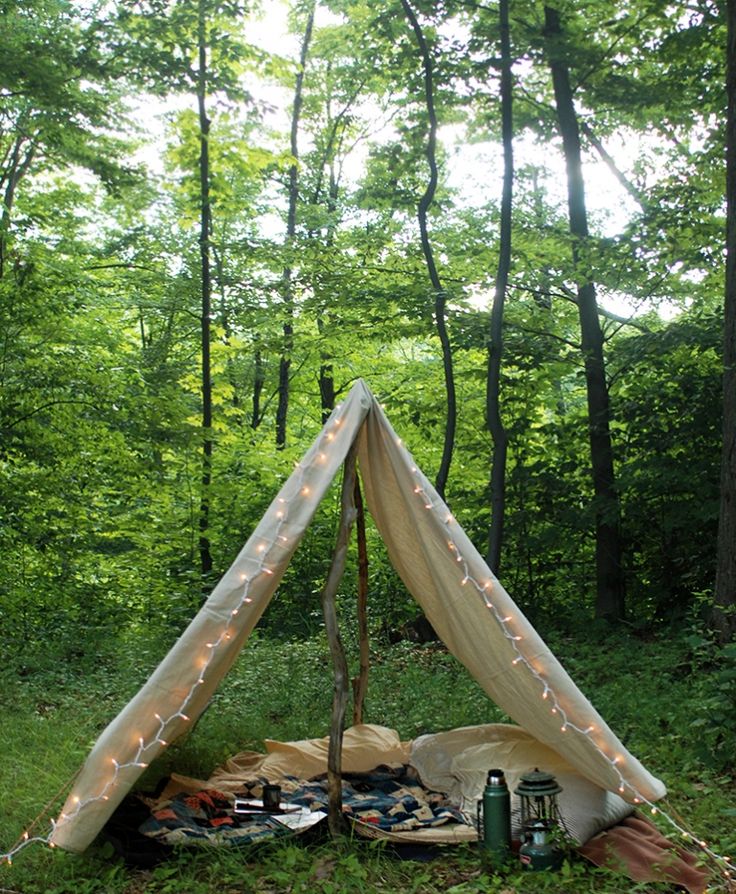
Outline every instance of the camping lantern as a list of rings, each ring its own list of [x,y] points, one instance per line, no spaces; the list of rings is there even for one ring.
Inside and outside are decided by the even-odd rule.
[[[518,787],[514,790],[520,799],[521,809],[522,845],[519,852],[522,864],[531,870],[558,869],[562,862],[562,853],[555,843],[555,832],[564,826],[557,804],[557,794],[562,791],[553,774],[536,769],[522,775]]]

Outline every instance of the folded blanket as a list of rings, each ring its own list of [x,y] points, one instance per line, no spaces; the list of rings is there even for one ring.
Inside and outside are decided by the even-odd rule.
[[[142,834],[168,845],[195,845],[199,844],[222,845],[237,845],[253,841],[260,838],[285,834],[287,830],[270,817],[234,814],[232,799],[218,791],[211,789],[192,793],[181,793],[159,806],[138,829]]]
[[[709,874],[696,866],[696,858],[662,835],[654,825],[641,815],[635,814],[608,830],[601,833],[577,849],[578,853],[598,866],[620,873],[637,882],[667,882],[679,885],[692,894],[702,894],[707,890]]]

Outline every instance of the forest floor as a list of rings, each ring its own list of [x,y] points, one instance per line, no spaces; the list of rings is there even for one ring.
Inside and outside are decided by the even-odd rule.
[[[173,858],[147,870],[128,868],[103,840],[79,857],[33,844],[17,854],[11,866],[0,866],[0,894],[233,894],[426,892],[521,894],[542,892],[615,894],[672,890],[663,884],[638,885],[572,857],[558,873],[492,873],[482,867],[475,847],[441,848],[430,861],[405,860],[378,842],[347,840],[337,846],[327,839],[307,844],[294,839],[240,849],[177,852]],[[736,785],[733,774],[736,751],[736,656],[732,647],[720,651],[694,629],[673,635],[549,635],[548,642],[570,674],[629,749],[669,787],[669,807],[719,854],[736,852]],[[5,668],[0,675],[0,853],[7,850],[46,806],[51,816],[60,808],[60,794],[102,729],[139,686],[165,650],[139,636],[104,659],[79,652],[65,661],[47,656]],[[328,725],[332,678],[323,637],[287,642],[261,635],[254,638],[190,736],[155,764],[148,774],[162,776],[173,769],[201,777],[235,751],[261,748],[264,737],[290,739],[323,735]],[[439,647],[403,643],[381,649],[373,658],[367,720],[393,727],[404,738],[464,725],[506,720],[452,657]],[[46,835],[50,827],[45,813],[32,833]]]

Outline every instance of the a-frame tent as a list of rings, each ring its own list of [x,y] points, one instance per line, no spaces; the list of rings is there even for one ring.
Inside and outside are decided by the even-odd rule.
[[[461,661],[493,701],[530,734],[559,753],[588,780],[634,804],[655,802],[665,795],[665,787],[630,754],[589,703],[495,577],[395,433],[366,384],[358,380],[343,403],[337,407],[213,593],[141,690],[102,733],[82,768],[53,831],[52,844],[80,853],[88,846],[149,763],[196,720],[242,648],[273,595],[308,524],[352,446],[356,444],[367,507],[385,543],[392,564],[449,650]]]

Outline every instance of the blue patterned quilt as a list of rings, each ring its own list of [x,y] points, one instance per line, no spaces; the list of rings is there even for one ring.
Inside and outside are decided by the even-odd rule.
[[[379,829],[397,832],[463,821],[461,812],[448,804],[443,794],[425,790],[411,771],[405,767],[400,770],[381,768],[368,774],[350,774],[343,777],[343,813],[351,820],[368,823]],[[233,812],[233,797],[210,789],[194,793],[181,793],[158,807],[140,827],[140,831],[147,836],[167,844],[241,844],[259,839],[292,833],[271,816],[237,814]],[[326,777],[308,781],[292,778],[282,781],[283,800],[312,810],[326,810],[328,801]],[[259,779],[245,785],[238,797],[260,798],[262,786],[267,780]]]

